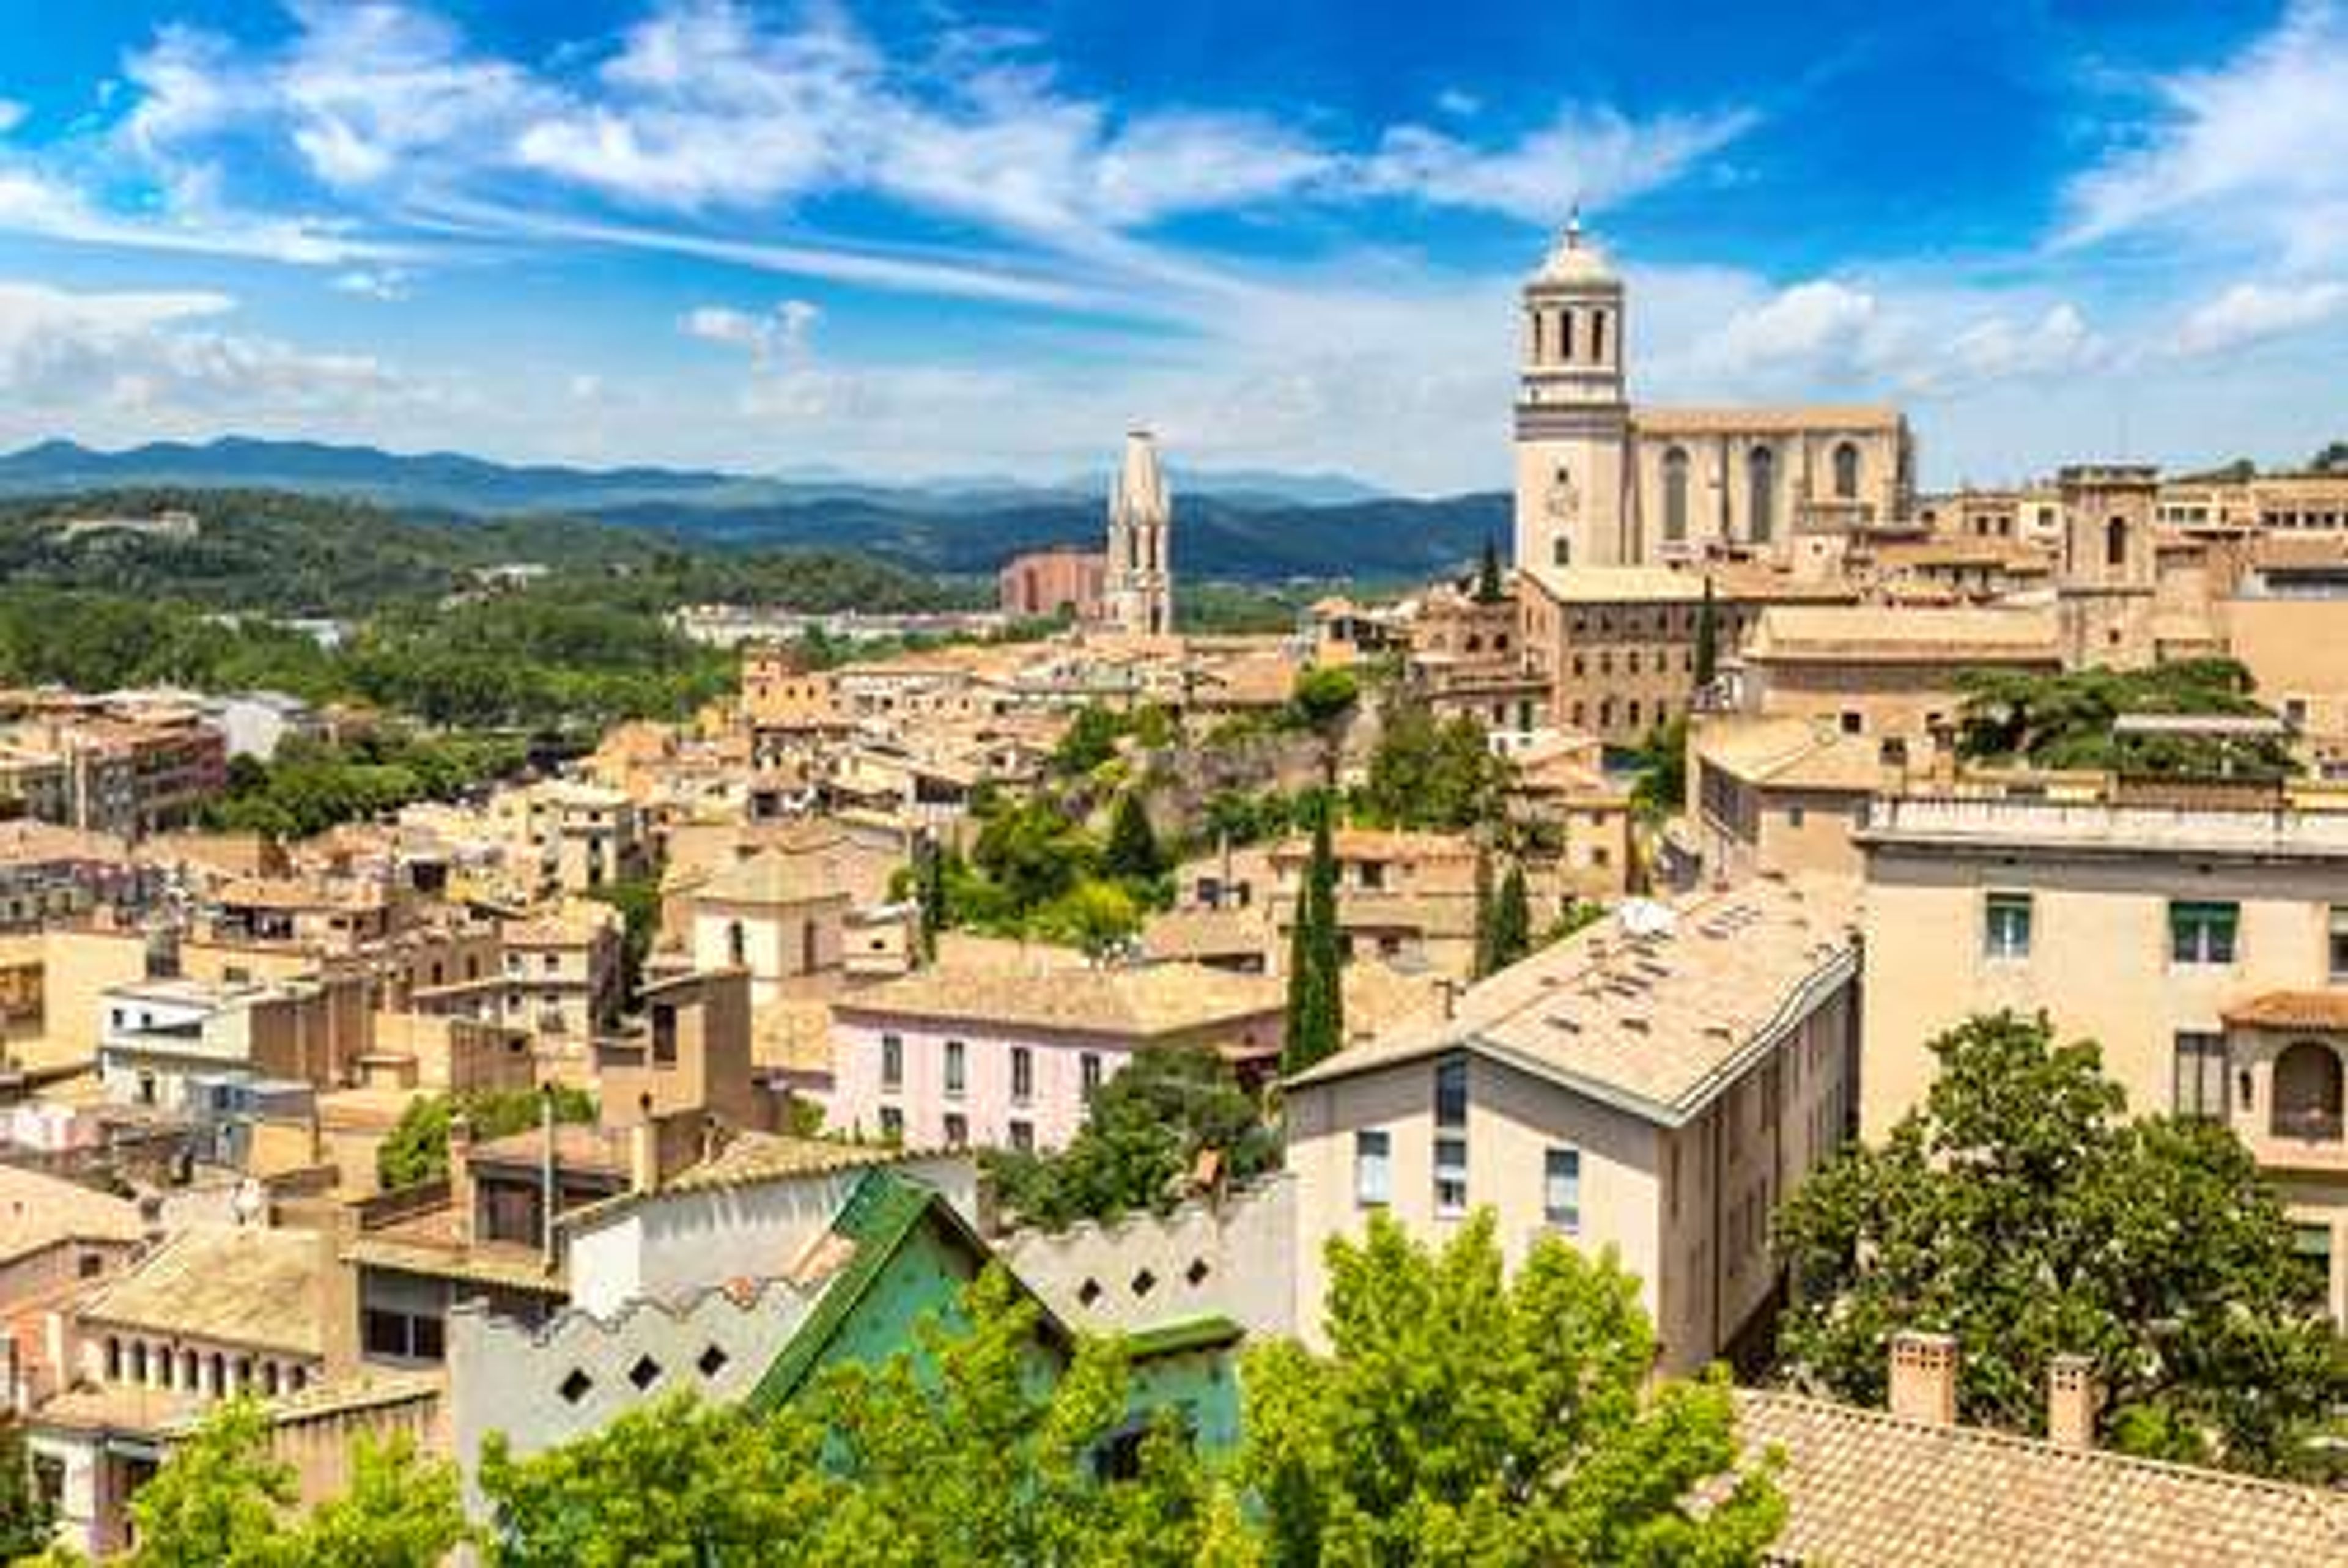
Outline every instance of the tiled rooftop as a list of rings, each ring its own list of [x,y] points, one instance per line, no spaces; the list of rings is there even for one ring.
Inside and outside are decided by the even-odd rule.
[[[90,1296],[84,1311],[91,1319],[154,1332],[318,1356],[324,1350],[327,1255],[319,1236],[311,1232],[244,1225],[201,1225],[178,1232],[132,1269]]]
[[[1778,1022],[1801,992],[1847,977],[1855,965],[1856,885],[1845,879],[1763,877],[1743,887],[1691,900],[1662,916],[1658,906],[1643,906],[1654,930],[1634,935],[1620,913],[1466,990],[1449,1019],[1423,1018],[1343,1050],[1290,1081],[1310,1085],[1459,1049],[1477,1049],[1670,1125],[1683,1122],[1707,1103],[1729,1067]]]
[[[2348,1562],[2348,1497],[2220,1472],[2138,1460],[1973,1428],[1931,1426],[1877,1411],[1771,1392],[1740,1390],[1735,1396],[1741,1435],[1750,1449],[1778,1445],[1787,1460],[1781,1483],[1789,1502],[1788,1522],[1771,1555],[1776,1562],[1847,1568],[2333,1568]]]
[[[845,995],[834,1003],[835,1015],[895,1016],[950,1020],[982,1020],[1000,1026],[1091,1032],[1145,1040],[1247,1019],[1278,1009],[1284,1004],[1284,987],[1277,980],[1179,963],[1120,968],[987,969],[932,968]]]

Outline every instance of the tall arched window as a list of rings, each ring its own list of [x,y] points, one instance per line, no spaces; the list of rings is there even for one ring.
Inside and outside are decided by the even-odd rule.
[[[733,968],[747,968],[747,934],[744,923],[737,919],[728,922],[726,928],[727,965]]]
[[[1756,543],[1770,541],[1774,532],[1774,506],[1776,495],[1776,464],[1774,448],[1759,445],[1748,452],[1748,538]]]
[[[1570,308],[1559,312],[1559,357],[1560,361],[1569,363],[1572,360],[1574,352],[1574,313]]]
[[[1673,446],[1665,453],[1663,463],[1663,537],[1669,542],[1681,542],[1686,538],[1688,524],[1689,456],[1683,448]]]
[[[1603,364],[1606,352],[1606,312],[1598,311],[1591,313],[1591,357],[1593,363]]]
[[[2112,568],[2123,567],[2127,563],[2128,550],[2128,527],[2125,519],[2115,516],[2106,522],[2106,565]]]
[[[1832,456],[1834,494],[1839,499],[1856,499],[1859,494],[1860,456],[1856,444],[1846,441],[1837,446]]]

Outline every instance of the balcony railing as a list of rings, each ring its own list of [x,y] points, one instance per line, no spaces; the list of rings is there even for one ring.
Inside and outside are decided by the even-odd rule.
[[[2279,1108],[2272,1112],[2270,1130],[2271,1136],[2312,1143],[2340,1143],[2343,1137],[2343,1116],[2341,1110],[2320,1107]]]

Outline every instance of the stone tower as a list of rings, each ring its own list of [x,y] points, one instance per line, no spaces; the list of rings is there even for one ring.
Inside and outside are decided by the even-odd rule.
[[[2157,575],[2154,525],[2158,480],[2157,467],[2130,463],[2065,466],[2058,476],[2064,521],[2063,551],[2057,582],[2057,603],[2066,666],[2075,669],[2096,666],[2131,670],[2149,666],[2157,656],[2151,624]]]
[[[1624,302],[1622,282],[1598,249],[1584,239],[1577,214],[1524,290],[1520,388],[1516,408],[1515,559],[1519,566],[1550,567],[1626,563],[1638,559],[1626,484],[1630,423],[1623,371]]]
[[[1107,624],[1130,635],[1164,636],[1173,632],[1172,577],[1170,556],[1171,499],[1150,431],[1138,428],[1128,432],[1121,464],[1111,490],[1107,513],[1107,572],[1103,596],[1103,616]]]

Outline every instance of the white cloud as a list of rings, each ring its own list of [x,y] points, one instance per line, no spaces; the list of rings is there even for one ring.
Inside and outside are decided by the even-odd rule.
[[[2332,0],[2294,0],[2276,27],[2221,66],[2157,77],[2148,85],[2157,111],[2154,122],[2075,179],[2065,193],[2065,221],[2059,239],[2075,246],[2147,231],[2183,233],[2201,246],[2280,247],[2285,262],[2308,266],[2348,252],[2348,13]]]
[[[809,335],[821,313],[817,306],[801,299],[784,300],[768,313],[756,314],[724,306],[700,306],[687,313],[681,323],[688,336],[748,351],[755,367],[762,371],[804,358],[809,346]]]
[[[1387,131],[1377,151],[1359,167],[1358,184],[1370,192],[1406,195],[1433,204],[1481,208],[1540,224],[1553,221],[1575,202],[1591,210],[1613,206],[1681,179],[1700,160],[1734,142],[1759,123],[1757,114],[1741,108],[1704,114],[1669,114],[1642,122],[1603,107],[1567,106],[1547,125],[1509,149],[1485,149],[1426,127],[1404,126]]]
[[[336,275],[330,285],[338,292],[384,302],[396,302],[407,300],[413,293],[414,275],[407,270],[396,267],[354,269]]]
[[[1457,87],[1450,87],[1439,92],[1435,100],[1436,106],[1443,114],[1457,118],[1471,118],[1480,112],[1483,107],[1483,100],[1477,95]]]
[[[1735,382],[1798,377],[1812,378],[1864,368],[1884,353],[1885,324],[1878,300],[1872,293],[1833,280],[1813,280],[1792,286],[1733,316],[1696,353],[1700,367]]]
[[[265,426],[395,408],[427,395],[370,355],[315,353],[269,338],[224,331],[215,323],[236,308],[231,297],[209,291],[77,292],[33,282],[0,282],[0,406],[23,436],[70,430],[88,436]]]
[[[2348,314],[2348,282],[2323,282],[2302,284],[2239,283],[2195,309],[2185,319],[2177,334],[2175,350],[2188,355],[2210,354],[2304,333]]]
[[[0,97],[0,136],[5,136],[22,124],[29,112],[24,104]]]

